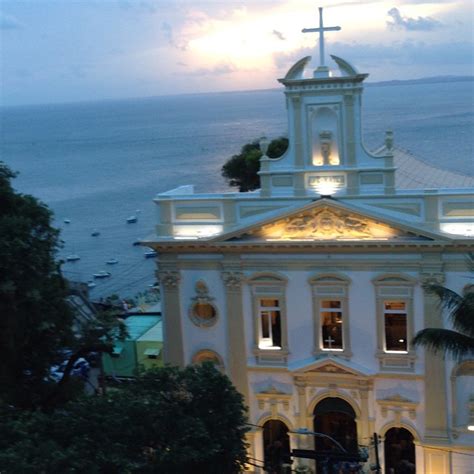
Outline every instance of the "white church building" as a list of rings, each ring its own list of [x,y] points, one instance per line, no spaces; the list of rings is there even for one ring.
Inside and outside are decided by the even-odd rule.
[[[447,324],[436,297],[422,290],[425,282],[438,282],[459,293],[472,281],[466,263],[466,253],[474,251],[474,179],[432,167],[394,146],[392,132],[387,132],[383,146],[371,153],[364,147],[361,129],[361,107],[365,75],[345,60],[331,55],[336,72],[324,64],[324,30],[321,16],[320,33],[320,67],[308,73],[309,56],[297,62],[281,80],[287,107],[289,148],[281,158],[271,159],[265,155],[268,143],[262,139],[261,189],[248,193],[196,194],[190,185],[159,194],[154,201],[158,213],[155,234],[143,244],[156,250],[164,320],[165,362],[180,366],[211,360],[227,375],[245,398],[251,429],[248,435],[251,471],[262,472],[263,463],[277,471],[286,451],[297,449],[327,453],[316,460],[294,458],[293,469],[300,465],[322,472],[350,472],[349,463],[331,471],[332,453],[358,453],[358,446],[368,446],[370,458],[364,469],[377,462],[372,434],[377,433],[379,462],[383,473],[467,474],[474,472],[474,423],[474,360],[454,361],[412,346],[411,341],[416,332],[426,327],[441,327]]]

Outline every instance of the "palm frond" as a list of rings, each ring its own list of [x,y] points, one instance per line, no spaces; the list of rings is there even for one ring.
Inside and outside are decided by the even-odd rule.
[[[466,293],[458,307],[450,312],[449,317],[452,323],[454,329],[464,334],[469,336],[474,337],[474,293]]]
[[[474,338],[452,330],[437,328],[427,328],[417,333],[412,342],[415,346],[423,346],[435,353],[441,351],[451,356],[455,359],[458,359],[466,355],[474,355]]]
[[[440,302],[441,307],[451,312],[454,309],[462,303],[463,297],[454,291],[447,288],[439,284],[434,283],[430,283],[422,286],[426,292],[437,295]]]

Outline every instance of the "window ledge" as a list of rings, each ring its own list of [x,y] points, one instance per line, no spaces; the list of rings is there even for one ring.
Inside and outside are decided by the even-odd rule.
[[[414,370],[415,361],[417,357],[415,351],[402,352],[394,351],[390,352],[382,351],[376,352],[376,356],[379,360],[380,365],[380,369],[384,371],[402,371],[413,372]]]
[[[262,365],[286,365],[289,353],[288,348],[274,349],[263,349],[255,348],[253,352],[256,357],[257,364]]]

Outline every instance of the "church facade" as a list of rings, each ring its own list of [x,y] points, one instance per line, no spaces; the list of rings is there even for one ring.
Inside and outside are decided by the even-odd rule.
[[[340,74],[330,72],[322,61],[310,78],[304,73],[310,57],[298,61],[282,80],[288,114],[289,149],[280,159],[266,157],[266,140],[261,141],[261,189],[249,193],[195,194],[189,185],[156,196],[157,217],[156,234],[144,244],[156,250],[164,323],[164,356],[167,363],[180,366],[210,360],[226,373],[244,397],[249,410],[250,471],[263,472],[262,465],[281,465],[289,449],[317,450],[328,455],[314,460],[294,458],[293,470],[298,464],[325,473],[334,452],[357,453],[366,445],[370,463],[376,463],[373,435],[377,432],[381,473],[412,472],[434,474],[473,472],[474,433],[467,428],[474,425],[474,360],[453,361],[412,346],[411,341],[416,332],[425,327],[444,327],[447,323],[435,296],[423,290],[423,283],[438,282],[459,293],[471,282],[465,255],[474,250],[473,180],[431,168],[394,147],[391,131],[386,134],[384,146],[372,153],[364,148],[361,129],[361,99],[366,76],[344,59],[332,56]]]

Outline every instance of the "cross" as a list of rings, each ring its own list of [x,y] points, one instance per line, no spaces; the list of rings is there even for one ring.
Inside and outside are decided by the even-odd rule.
[[[330,336],[323,342],[326,342],[327,343],[329,347],[327,348],[331,349],[332,347],[332,343],[337,341],[335,341],[335,340],[330,337],[332,336]]]
[[[319,28],[306,28],[301,31],[304,33],[319,32],[319,36],[320,58],[320,67],[325,67],[324,48],[324,31],[338,31],[342,28],[338,26],[332,27],[323,27],[323,8],[319,6]]]

